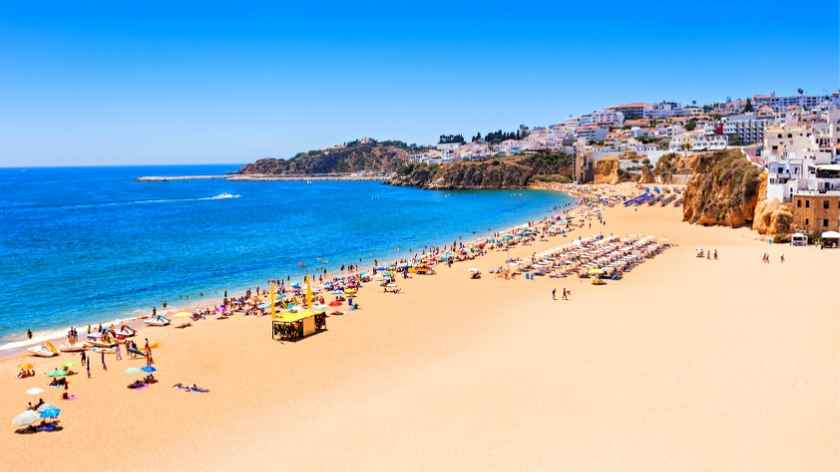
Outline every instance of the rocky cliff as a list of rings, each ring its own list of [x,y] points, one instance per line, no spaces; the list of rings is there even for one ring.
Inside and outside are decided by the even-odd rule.
[[[776,199],[766,200],[767,182],[768,175],[766,171],[761,174],[758,193],[758,201],[756,205],[753,221],[752,228],[760,234],[781,237],[789,235],[792,231],[793,213],[793,209],[790,203],[783,203]]]
[[[594,163],[592,168],[594,184],[618,184],[621,180],[620,165],[618,157],[606,157]]]
[[[535,180],[569,181],[573,171],[574,157],[555,153],[536,153],[530,155],[480,161],[461,161],[436,165],[420,164],[410,164],[402,167],[386,182],[393,185],[411,186],[430,189],[493,189],[526,187]]]
[[[662,156],[657,162],[653,170],[653,174],[657,177],[660,182],[666,184],[674,183],[674,176],[679,175],[692,174],[697,165],[698,155],[682,156],[673,153]]]
[[[374,140],[366,140],[361,142],[357,141],[341,146],[301,153],[289,159],[265,158],[243,166],[238,173],[246,175],[258,174],[284,176],[347,173],[356,173],[360,172],[378,174],[386,174],[394,172],[407,162],[410,147],[404,143],[393,141],[378,142]]]
[[[758,202],[761,170],[746,160],[738,150],[728,150],[697,156],[694,165],[694,172],[689,180],[684,197],[683,220],[693,223],[705,225],[723,225],[733,227],[751,225],[755,217],[756,206]]]
[[[638,180],[638,183],[643,184],[651,184],[656,182],[656,178],[649,165],[644,165],[641,170],[641,173]]]

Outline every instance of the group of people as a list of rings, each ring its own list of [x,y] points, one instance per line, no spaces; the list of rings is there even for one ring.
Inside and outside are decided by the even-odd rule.
[[[569,295],[571,295],[571,290],[569,290],[564,287],[562,290],[561,296],[561,300],[569,300]],[[552,300],[557,300],[556,296],[557,292],[556,288],[552,288]]]
[[[762,259],[762,263],[766,264],[770,264],[770,255],[767,253],[763,253]],[[780,254],[780,262],[783,263],[785,262],[784,254]]]

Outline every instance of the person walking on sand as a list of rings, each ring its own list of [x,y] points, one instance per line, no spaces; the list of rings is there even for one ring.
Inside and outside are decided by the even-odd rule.
[[[713,256],[714,260],[718,260],[718,254],[717,249],[714,249],[714,253]]]
[[[107,367],[105,359],[105,354],[104,350],[100,352],[101,356],[101,361],[103,369],[103,370],[107,370]]]
[[[552,292],[552,300],[556,300],[556,288],[553,288],[551,294]]]
[[[85,365],[86,365],[87,378],[91,379],[90,362],[90,358],[87,358]]]
[[[780,261],[782,264],[786,261],[785,260],[783,253],[780,257]]]
[[[118,342],[115,346],[115,359],[118,360],[122,360],[121,352],[121,348],[119,343]]]
[[[568,301],[568,296],[570,293],[571,292],[564,287],[562,290],[562,300],[564,300]]]

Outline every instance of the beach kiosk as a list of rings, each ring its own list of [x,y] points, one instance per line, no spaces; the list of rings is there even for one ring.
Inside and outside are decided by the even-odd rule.
[[[826,231],[821,234],[821,248],[836,248],[840,247],[840,232],[834,231]]]
[[[270,290],[270,301],[272,321],[272,339],[287,340],[297,340],[317,333],[326,330],[326,307],[316,307],[313,303],[313,295],[309,279],[306,279],[305,307],[284,310],[279,313],[275,311],[276,298],[273,285]]]
[[[317,333],[326,330],[326,313],[322,310],[314,310],[307,309],[296,312],[284,311],[277,314],[272,318],[272,339],[285,340],[297,340]]]

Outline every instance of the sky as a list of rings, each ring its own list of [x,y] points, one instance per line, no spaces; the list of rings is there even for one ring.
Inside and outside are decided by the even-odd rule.
[[[800,86],[808,93],[827,93],[840,88],[840,14],[837,0],[813,0],[804,5],[791,2],[721,1],[692,2],[633,1],[566,2],[534,0],[526,2],[389,1],[296,2],[295,6],[272,2],[73,2],[44,0],[0,5],[0,166],[111,165],[198,163],[242,163],[266,156],[283,157],[365,136],[433,144],[440,135],[553,124],[569,117],[620,102],[670,100],[704,103],[761,93],[795,94]]]

